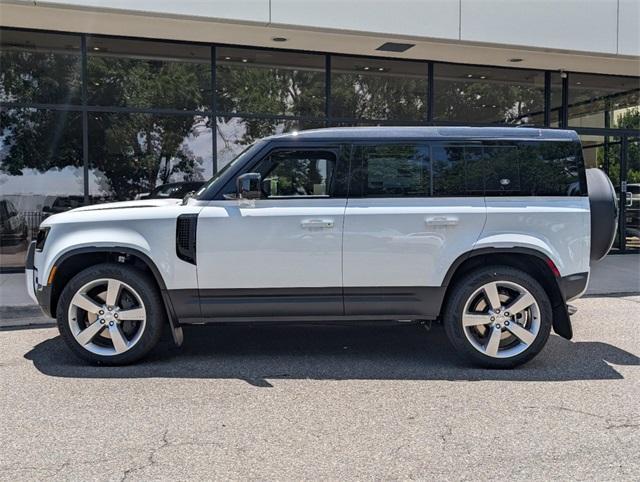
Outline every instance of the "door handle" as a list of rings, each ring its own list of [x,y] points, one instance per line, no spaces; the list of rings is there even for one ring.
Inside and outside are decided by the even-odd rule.
[[[430,226],[456,226],[459,222],[459,218],[452,216],[433,216],[425,218],[425,223]]]
[[[334,219],[307,219],[300,222],[302,227],[302,228],[309,229],[321,229],[332,228],[334,225]]]

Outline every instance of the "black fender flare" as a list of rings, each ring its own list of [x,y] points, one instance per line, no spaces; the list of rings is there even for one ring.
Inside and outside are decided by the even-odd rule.
[[[141,260],[147,266],[159,287],[169,322],[173,331],[179,328],[179,323],[169,296],[168,295],[167,288],[163,278],[159,270],[151,258],[141,251],[134,248],[111,246],[86,246],[79,248],[73,249],[62,254],[53,261],[52,266],[62,266],[66,260],[77,255],[97,253],[113,253],[133,256]],[[53,306],[50,306],[50,313],[53,313]]]
[[[547,267],[551,276],[554,280],[553,286],[548,287],[552,290],[551,299],[553,314],[553,328],[555,333],[564,338],[570,340],[573,334],[569,311],[566,303],[566,299],[561,282],[561,278],[557,268],[553,262],[545,253],[531,248],[521,247],[497,248],[488,247],[471,250],[462,254],[452,263],[445,276],[442,283],[443,287],[447,288],[457,271],[464,262],[475,257],[481,256],[503,254],[517,254],[534,256],[544,262]]]

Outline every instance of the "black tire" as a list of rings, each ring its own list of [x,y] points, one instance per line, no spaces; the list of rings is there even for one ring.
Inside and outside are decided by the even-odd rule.
[[[154,280],[144,272],[123,264],[105,263],[92,266],[80,272],[69,281],[61,294],[57,307],[57,325],[62,338],[74,354],[86,361],[96,364],[113,366],[130,364],[137,361],[146,355],[156,346],[162,335],[163,326],[167,323],[166,313],[160,293]],[[135,290],[142,300],[146,311],[146,321],[142,333],[133,347],[123,353],[110,355],[100,355],[87,350],[74,337],[68,318],[68,314],[71,301],[76,293],[86,284],[104,278],[114,279],[125,283]]]
[[[548,295],[539,283],[525,272],[508,266],[489,266],[472,271],[460,278],[453,286],[445,308],[443,319],[447,336],[458,354],[475,365],[487,368],[512,368],[530,361],[541,351],[548,339],[552,325],[552,308]],[[487,283],[500,281],[515,283],[526,289],[534,298],[539,308],[540,314],[540,324],[536,338],[525,350],[514,356],[506,358],[495,358],[482,353],[474,347],[465,334],[462,319],[463,311],[466,303],[476,291]]]

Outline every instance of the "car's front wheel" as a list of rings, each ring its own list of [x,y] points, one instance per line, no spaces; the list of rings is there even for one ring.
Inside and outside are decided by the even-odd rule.
[[[74,353],[81,358],[90,362],[112,365],[122,365],[134,362],[146,355],[159,341],[166,316],[158,290],[153,281],[148,275],[141,271],[126,265],[108,263],[90,267],[82,271],[71,279],[63,291],[58,304],[57,315],[58,328],[62,337]]]
[[[503,266],[491,266],[474,271],[461,278],[452,289],[444,315],[445,328],[449,339],[459,353],[475,364],[491,368],[511,368],[529,361],[538,354],[547,342],[552,324],[552,309],[548,296],[540,284],[528,274],[520,270]]]

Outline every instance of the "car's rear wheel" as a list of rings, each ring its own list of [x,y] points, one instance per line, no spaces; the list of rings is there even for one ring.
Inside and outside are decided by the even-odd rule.
[[[86,269],[75,276],[66,286],[59,300],[57,318],[59,330],[64,340],[76,355],[85,360],[95,363],[114,365],[121,365],[134,362],[146,355],[158,342],[166,319],[160,295],[152,279],[144,273],[129,266],[118,264],[101,264]]]
[[[548,296],[539,283],[525,272],[510,267],[492,266],[471,272],[458,281],[454,287],[445,309],[444,319],[447,335],[458,352],[473,363],[489,368],[511,368],[529,361],[541,351],[547,341],[552,325],[552,310]]]

